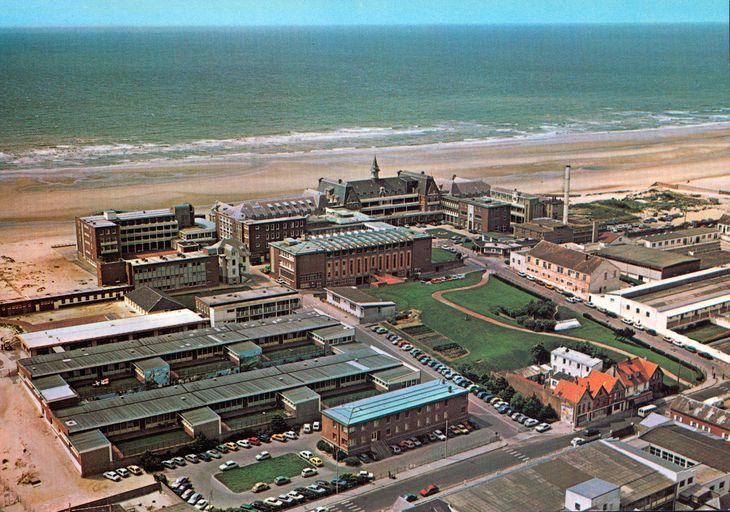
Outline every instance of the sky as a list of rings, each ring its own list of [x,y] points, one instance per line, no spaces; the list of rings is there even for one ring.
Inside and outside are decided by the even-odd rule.
[[[0,27],[163,26],[334,25],[496,24],[614,23],[728,22],[728,0],[0,0]]]

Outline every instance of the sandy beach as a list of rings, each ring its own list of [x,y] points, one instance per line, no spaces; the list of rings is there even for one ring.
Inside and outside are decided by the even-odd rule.
[[[536,139],[455,143],[385,148],[335,150],[290,154],[230,156],[194,162],[174,161],[143,165],[82,168],[7,170],[0,172],[0,243],[16,241],[31,234],[49,236],[55,233],[68,239],[73,238],[70,222],[76,216],[107,208],[126,209],[164,207],[184,201],[206,206],[216,200],[233,201],[248,198],[296,194],[308,187],[316,187],[318,178],[323,176],[353,179],[367,176],[372,156],[376,153],[383,174],[393,174],[399,169],[422,170],[443,179],[453,175],[483,178],[494,185],[512,187],[531,192],[556,193],[562,188],[561,171],[565,163],[573,166],[573,193],[642,189],[658,181],[706,184],[714,188],[730,189],[730,125],[712,125],[701,127],[669,128],[643,131],[584,134]]]

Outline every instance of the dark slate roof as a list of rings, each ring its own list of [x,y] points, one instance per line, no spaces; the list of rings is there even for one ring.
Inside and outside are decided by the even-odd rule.
[[[582,273],[589,274],[596,270],[605,260],[597,256],[590,255],[582,252],[566,248],[560,245],[545,241],[540,241],[534,248],[530,250],[529,255],[535,258],[569,268]]]
[[[125,297],[148,313],[185,309],[186,306],[159,290],[145,286],[141,286],[127,293]]]
[[[660,446],[693,460],[724,472],[730,472],[730,447],[727,442],[718,437],[714,437],[682,426],[671,424],[673,425],[660,426],[650,430],[641,435],[641,439],[652,444]]]
[[[455,177],[451,180],[444,180],[441,184],[440,188],[443,193],[457,197],[468,197],[485,196],[489,195],[491,187],[485,182],[479,179],[467,179]]]
[[[680,395],[672,401],[671,410],[682,413],[707,423],[715,425],[721,428],[730,430],[730,412],[694,399],[688,397],[684,395]]]
[[[419,172],[400,170],[396,176],[371,178],[359,180],[347,181],[324,178],[320,179],[318,188],[319,192],[324,193],[330,191],[335,198],[337,203],[343,204],[347,201],[349,191],[355,194],[356,198],[360,200],[382,196],[392,196],[417,193],[426,196],[431,183],[434,190],[438,190],[432,176]]]
[[[303,195],[291,197],[249,200],[233,205],[218,203],[214,204],[213,210],[240,221],[255,221],[279,218],[302,217],[318,212],[322,207],[322,195],[314,191],[306,191]]]
[[[721,224],[726,225],[730,224],[730,214],[724,214],[718,220],[718,224]]]

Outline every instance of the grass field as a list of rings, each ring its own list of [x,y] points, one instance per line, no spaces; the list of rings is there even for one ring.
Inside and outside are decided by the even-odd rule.
[[[256,462],[237,468],[228,471],[216,473],[215,478],[225,485],[231,491],[237,493],[248,491],[258,482],[265,482],[273,485],[274,479],[279,476],[293,477],[299,475],[304,467],[312,467],[311,465],[296,454],[289,454],[259,462]]]
[[[433,263],[441,263],[453,261],[458,259],[458,253],[453,253],[437,247],[433,247],[432,250],[432,254],[431,259]]]
[[[455,288],[477,283],[481,276],[480,272],[468,274],[467,279],[432,285],[416,282],[384,287],[369,291],[382,299],[396,301],[398,310],[414,308],[421,310],[424,324],[467,349],[469,353],[453,361],[453,363],[475,363],[481,371],[494,371],[524,367],[531,362],[531,348],[540,341],[550,350],[561,345],[572,345],[556,337],[539,335],[534,333],[516,331],[489,323],[457,312],[449,306],[440,303],[431,297],[432,293],[438,290]],[[422,345],[423,349],[433,354],[432,348]],[[621,359],[619,354],[611,352],[609,356]]]
[[[571,346],[571,342],[555,337],[517,331],[494,325],[458,312],[452,308],[433,299],[430,294],[438,290],[462,287],[477,283],[481,276],[479,272],[469,274],[464,280],[431,285],[416,282],[380,288],[371,291],[382,299],[395,301],[399,310],[414,308],[423,311],[422,320],[424,324],[467,349],[469,353],[453,361],[476,363],[482,370],[500,370],[524,367],[531,362],[530,348],[541,341],[549,351],[561,345]],[[486,285],[470,290],[456,291],[445,294],[445,298],[477,312],[515,326],[515,320],[495,315],[491,310],[494,305],[518,307],[536,298],[532,295],[493,277]],[[646,348],[623,343],[616,340],[611,330],[598,323],[580,316],[582,327],[565,333],[583,339],[597,341],[647,358],[676,373],[677,363]],[[609,357],[618,361],[625,359],[622,354],[604,349]],[[575,316],[571,309],[561,307],[561,312],[567,318]],[[689,368],[682,368],[682,374],[687,377],[696,375]],[[421,347],[433,353],[429,346]]]

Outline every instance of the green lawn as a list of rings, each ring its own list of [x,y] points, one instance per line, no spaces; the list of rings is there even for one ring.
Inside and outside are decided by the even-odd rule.
[[[429,228],[424,231],[433,237],[438,238],[451,238],[454,236],[463,237],[460,234],[450,230],[442,228]]]
[[[555,337],[517,331],[494,325],[462,314],[430,297],[437,290],[462,287],[477,283],[482,275],[478,272],[470,274],[463,280],[433,285],[415,282],[369,290],[382,299],[395,301],[399,310],[414,308],[421,310],[423,323],[466,349],[470,352],[454,361],[476,363],[482,370],[499,370],[521,368],[531,363],[530,349],[540,340],[549,351],[561,345],[571,346],[571,342]],[[536,298],[532,295],[495,278],[491,278],[486,285],[471,290],[457,291],[445,294],[446,298],[462,306],[512,325],[516,325],[515,320],[495,315],[491,310],[494,305],[517,307]],[[677,363],[648,349],[620,342],[616,340],[611,330],[591,320],[580,317],[581,327],[564,333],[581,338],[601,342],[612,347],[619,348],[647,358],[676,373]],[[606,349],[608,356],[617,361],[624,360],[625,356]],[[688,368],[682,368],[683,376],[695,378],[695,374]],[[560,307],[566,318],[573,315],[572,310]],[[432,353],[429,347],[420,347]]]
[[[312,467],[308,462],[304,460],[296,454],[289,454],[259,462],[256,462],[237,468],[227,471],[217,473],[213,476],[234,493],[239,493],[249,491],[257,482],[262,482],[273,484],[274,479],[278,476],[285,476],[290,478],[299,475],[304,467]]]
[[[437,247],[433,247],[431,259],[433,263],[441,263],[453,261],[458,259],[458,253],[453,253]]]

